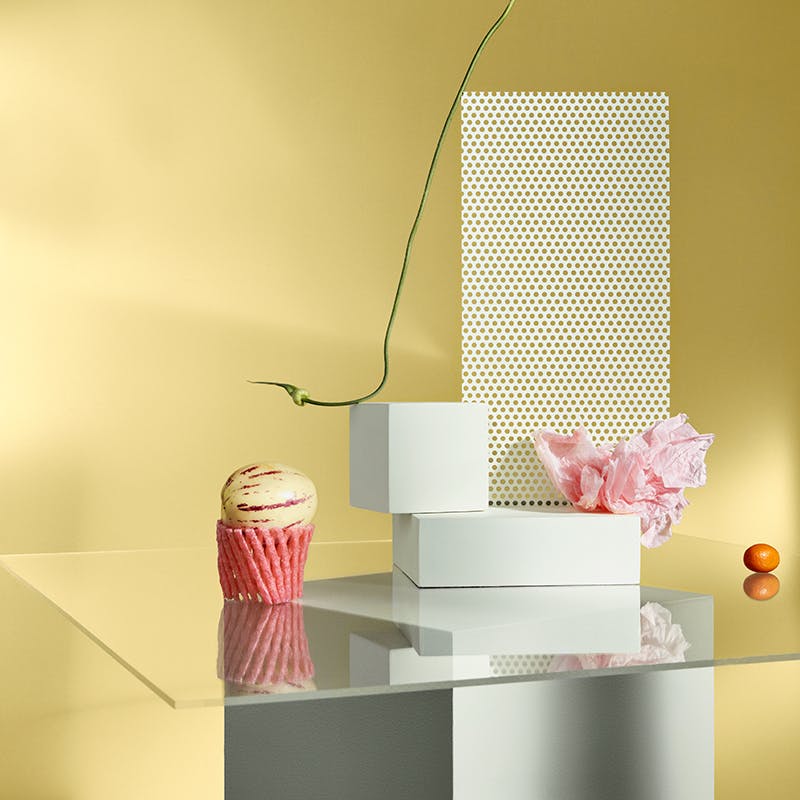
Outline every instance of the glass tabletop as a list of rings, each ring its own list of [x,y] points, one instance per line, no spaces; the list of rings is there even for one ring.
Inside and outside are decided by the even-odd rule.
[[[400,571],[347,576],[347,553],[360,549],[360,563],[390,566],[388,542],[312,545],[302,601],[279,605],[223,601],[216,573],[216,550],[208,548],[1,556],[0,564],[46,598],[127,669],[173,707],[282,701],[532,680],[559,680],[665,669],[678,669],[739,663],[800,659],[800,604],[797,557],[784,557],[773,578],[749,579],[740,546],[677,535],[663,548],[642,552],[642,585],[419,589]],[[753,599],[778,590],[768,601]]]

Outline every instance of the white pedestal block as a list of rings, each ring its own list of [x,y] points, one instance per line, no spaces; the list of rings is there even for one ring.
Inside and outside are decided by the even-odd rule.
[[[398,626],[421,656],[482,654],[638,652],[640,645],[640,590],[638,585],[420,589],[396,568],[392,580],[394,616]]]
[[[349,655],[350,685],[354,687],[430,683],[488,677],[492,674],[488,655],[444,656],[423,657],[419,654],[397,628],[389,630],[362,634],[352,633],[349,639]]]
[[[621,800],[714,800],[714,669],[702,668],[602,677],[580,680],[536,681],[453,689],[453,797],[462,800],[555,800],[583,800],[590,798]]]
[[[420,587],[538,586],[636,584],[640,577],[640,521],[635,515],[591,514],[569,510],[541,512],[493,508],[482,512],[464,513],[404,514],[393,517],[393,562]]]
[[[352,506],[388,513],[475,511],[488,508],[488,410],[486,405],[465,403],[366,403],[350,407],[350,502]]]

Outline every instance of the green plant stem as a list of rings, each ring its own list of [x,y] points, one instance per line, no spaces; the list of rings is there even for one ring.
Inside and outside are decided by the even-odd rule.
[[[418,209],[409,234],[397,287],[383,342],[383,358],[384,366],[382,379],[373,391],[360,397],[343,401],[324,401],[313,399],[308,391],[286,382],[266,381],[249,381],[254,384],[277,386],[283,388],[298,406],[311,405],[333,407],[354,405],[372,398],[382,390],[388,380],[389,370],[389,342],[398,309],[399,301],[405,280],[413,243],[427,199],[433,176],[445,137],[470,77],[484,48],[497,29],[501,26],[516,1],[508,0],[505,9],[483,37],[470,62],[446,118],[436,145],[427,175]]]

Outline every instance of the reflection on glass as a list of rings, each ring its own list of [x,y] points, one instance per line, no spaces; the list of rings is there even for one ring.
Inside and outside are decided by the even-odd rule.
[[[382,630],[351,632],[349,636],[349,665],[351,686],[395,685],[485,678],[492,675],[488,655],[441,655],[427,656],[419,654],[397,626],[391,625]]]
[[[752,599],[759,601],[769,600],[777,594],[780,588],[780,580],[773,573],[752,573],[745,578],[742,588],[745,594]]]
[[[311,659],[304,623],[302,606],[294,603],[274,605],[258,602],[225,601],[221,612],[218,635],[217,677],[226,680],[226,694],[281,693],[311,690],[316,688],[313,679],[314,665]]]
[[[548,667],[548,672],[560,672],[587,669],[614,668],[634,666],[685,662],[690,643],[685,638],[681,625],[673,623],[671,611],[656,602],[648,602],[640,610],[641,647],[637,653],[569,655],[556,655]]]
[[[542,652],[602,652],[632,650],[638,647],[640,630],[639,615],[640,585],[475,587],[421,589],[396,568],[391,578],[393,620],[420,655],[425,656]]]

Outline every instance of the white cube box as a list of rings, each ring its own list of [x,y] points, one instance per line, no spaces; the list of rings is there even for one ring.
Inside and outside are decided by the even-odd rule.
[[[466,403],[365,403],[350,408],[350,504],[356,507],[387,513],[417,513],[485,510],[488,506],[488,409],[486,405]]]
[[[399,514],[393,517],[393,562],[420,587],[470,587],[637,584],[640,577],[640,522],[638,516],[577,512],[572,510],[530,511],[502,508],[494,508],[478,513]]]

